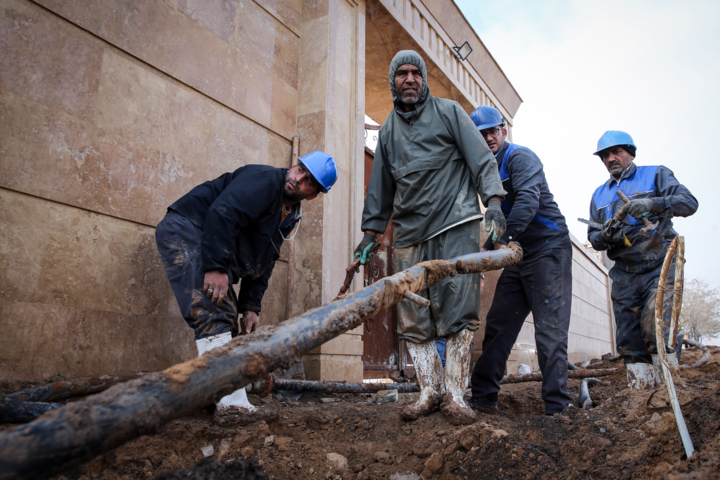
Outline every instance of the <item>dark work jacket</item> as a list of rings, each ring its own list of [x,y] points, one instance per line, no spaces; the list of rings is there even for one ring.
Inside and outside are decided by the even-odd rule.
[[[650,222],[660,222],[656,229],[647,233],[641,233],[644,223],[628,215],[623,222],[623,231],[632,245],[627,248],[622,241],[614,245],[608,245],[603,241],[600,228],[589,226],[588,231],[588,238],[595,250],[608,250],[608,257],[616,262],[614,267],[629,273],[645,273],[653,270],[663,262],[668,245],[677,235],[670,219],[674,216],[689,216],[695,213],[698,207],[698,202],[688,189],[677,181],[672,171],[663,166],[637,166],[632,162],[617,181],[611,177],[608,181],[596,189],[591,201],[590,210],[591,220],[601,224],[612,218],[625,203],[616,195],[619,189],[632,200],[640,198],[652,198],[654,213],[648,215]]]
[[[232,284],[242,280],[238,297],[238,310],[260,312],[262,299],[275,263],[279,257],[284,235],[289,235],[301,217],[300,203],[296,205],[281,230],[280,226],[285,176],[288,170],[262,165],[247,165],[196,187],[167,209],[183,215],[203,231],[201,250],[204,271],[218,270],[230,274]]]
[[[565,220],[549,189],[540,159],[528,148],[506,142],[496,155],[501,181],[507,194],[501,204],[503,212],[507,220],[507,229],[499,241],[505,245],[510,241],[518,241],[523,249],[523,258],[526,259],[545,252],[549,252],[554,248],[568,248],[572,246]],[[483,247],[488,250],[493,249],[491,236]]]

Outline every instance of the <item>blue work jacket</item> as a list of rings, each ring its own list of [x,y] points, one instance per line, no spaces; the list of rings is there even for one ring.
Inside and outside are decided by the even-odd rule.
[[[571,243],[565,219],[553,197],[544,174],[543,165],[537,155],[528,148],[507,142],[496,154],[496,157],[503,188],[507,193],[500,205],[507,220],[507,229],[499,241],[505,245],[510,241],[518,241],[523,249],[523,260],[544,253],[550,253],[553,248],[571,248]],[[492,240],[489,237],[484,247],[489,250],[493,249]]]
[[[671,170],[663,166],[637,166],[632,162],[617,181],[614,176],[597,188],[592,197],[590,208],[590,219],[602,225],[614,216],[624,203],[616,193],[619,189],[631,200],[645,198],[650,198],[653,202],[653,212],[648,217],[651,222],[659,222],[656,229],[645,233],[641,231],[644,227],[643,222],[628,215],[623,222],[623,232],[633,246],[627,247],[622,240],[614,245],[609,245],[602,239],[601,228],[588,226],[588,238],[595,250],[608,250],[608,258],[615,261],[615,268],[631,273],[645,273],[653,270],[663,262],[669,243],[679,234],[673,229],[672,216],[689,216],[695,213],[698,207],[698,201],[687,188],[678,182]]]

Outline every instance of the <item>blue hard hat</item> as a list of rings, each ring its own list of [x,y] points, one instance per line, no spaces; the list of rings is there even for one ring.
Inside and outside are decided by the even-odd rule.
[[[628,145],[636,149],[637,148],[631,136],[625,132],[619,131],[613,131],[611,130],[604,133],[599,140],[597,146],[597,151],[593,154],[599,156],[600,152],[611,147],[617,146]]]
[[[326,194],[337,180],[338,174],[336,165],[332,156],[320,151],[314,151],[298,159],[310,172],[318,183],[321,185],[321,191]]]
[[[505,122],[500,112],[492,106],[480,106],[473,111],[470,115],[470,117],[479,130],[483,130],[505,124]]]

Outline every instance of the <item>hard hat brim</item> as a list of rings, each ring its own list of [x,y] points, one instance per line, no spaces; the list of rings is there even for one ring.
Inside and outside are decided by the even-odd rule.
[[[484,130],[490,128],[505,125],[505,123],[503,122],[495,123],[497,122],[490,122],[492,123],[488,123],[477,126],[478,131]]]

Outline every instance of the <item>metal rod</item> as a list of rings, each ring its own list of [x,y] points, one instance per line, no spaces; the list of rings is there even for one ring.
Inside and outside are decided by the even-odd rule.
[[[452,259],[425,262],[374,283],[337,300],[275,326],[265,326],[253,333],[235,338],[225,346],[217,348],[200,357],[113,387],[101,393],[51,412],[30,423],[0,434],[0,479],[23,478],[47,478],[139,436],[154,432],[163,424],[211,403],[280,367],[287,367],[300,359],[302,355],[347,331],[401,300],[405,291],[419,292],[451,275],[475,273],[501,269],[515,264],[522,259],[522,250],[518,243],[511,243],[510,248],[466,255]]]
[[[683,291],[684,259],[684,238],[681,237],[682,247],[677,249],[676,256],[676,263],[673,300],[669,342],[668,348],[675,350],[678,333],[680,325],[679,317],[681,309]]]
[[[429,308],[431,304],[430,300],[426,299],[423,297],[409,291],[405,291],[403,295],[404,298],[421,306],[425,308]]]
[[[656,344],[662,372],[665,383],[667,387],[671,405],[673,409],[685,452],[688,459],[694,454],[694,448],[678,400],[669,364],[665,345],[664,336],[663,308],[667,279],[674,254],[678,251],[678,260],[684,257],[684,238],[678,235],[672,242],[666,253],[658,284],[657,295],[655,309],[655,326]],[[684,262],[677,260],[676,265],[682,266]]]
[[[616,368],[609,369],[581,370],[572,370],[568,371],[568,378],[580,378],[599,377],[612,375],[619,370]],[[501,384],[518,383],[534,381],[542,381],[543,377],[541,372],[533,372],[525,375],[507,375],[503,377],[499,383]]]

